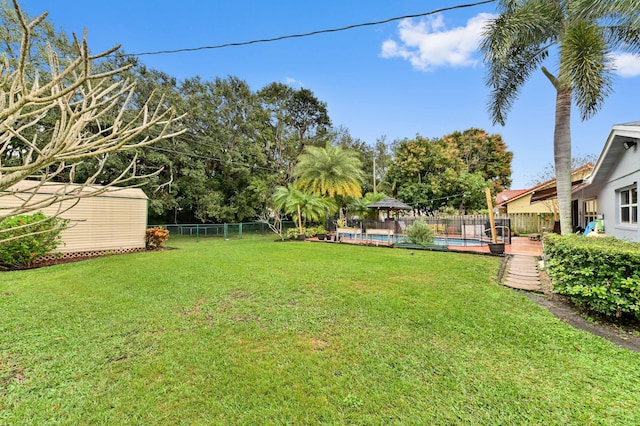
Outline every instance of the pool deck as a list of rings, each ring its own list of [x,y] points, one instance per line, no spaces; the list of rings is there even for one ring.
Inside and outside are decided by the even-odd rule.
[[[511,244],[505,244],[505,255],[517,255],[542,256],[542,241],[533,241],[526,237],[512,237],[512,241]],[[447,250],[451,251],[473,253],[481,253],[488,254],[490,253],[488,245],[484,244],[485,245],[473,246],[461,246],[449,245]],[[375,241],[370,241],[359,239],[351,239],[343,237],[341,243],[359,245],[368,245],[380,247],[385,247],[389,246],[389,242]],[[308,238],[307,241],[316,242],[323,242],[314,237],[315,238]]]

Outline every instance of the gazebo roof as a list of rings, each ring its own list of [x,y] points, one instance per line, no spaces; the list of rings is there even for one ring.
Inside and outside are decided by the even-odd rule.
[[[411,210],[412,207],[394,198],[386,198],[382,200],[367,206],[371,209],[382,210]]]

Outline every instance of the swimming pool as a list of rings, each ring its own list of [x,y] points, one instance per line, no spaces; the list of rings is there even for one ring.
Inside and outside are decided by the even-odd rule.
[[[482,241],[474,239],[453,238],[441,237],[436,237],[434,241],[434,245],[439,245],[446,246],[450,245],[461,246],[479,246],[483,244]],[[366,233],[360,234],[348,234],[340,233],[341,237],[343,238],[366,241],[381,242],[388,242],[388,235],[367,235]],[[393,243],[398,243],[407,242],[404,236],[392,236],[391,238]]]

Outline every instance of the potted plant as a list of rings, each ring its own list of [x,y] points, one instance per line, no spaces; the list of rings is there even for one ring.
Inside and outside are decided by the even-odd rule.
[[[499,242],[493,243],[494,242],[488,244],[490,252],[490,253],[495,254],[503,254],[505,249],[505,244],[503,243],[497,243]]]
[[[323,225],[319,225],[316,229],[316,234],[318,238],[318,240],[322,241],[326,239],[327,234],[326,230]]]

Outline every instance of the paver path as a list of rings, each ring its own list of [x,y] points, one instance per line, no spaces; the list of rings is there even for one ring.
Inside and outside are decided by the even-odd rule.
[[[538,261],[536,256],[526,255],[513,255],[509,261],[508,260],[507,270],[503,284],[509,287],[522,290],[538,292],[542,292],[540,277],[538,269]]]

